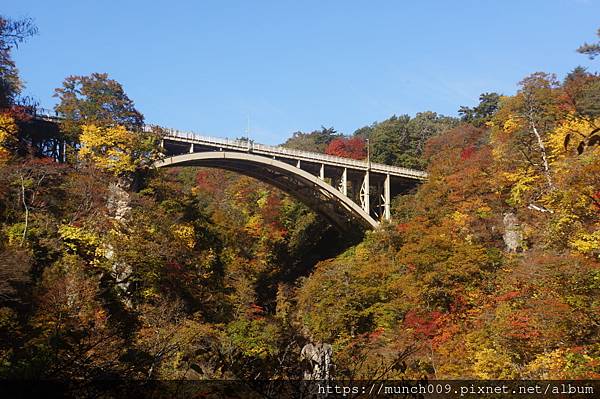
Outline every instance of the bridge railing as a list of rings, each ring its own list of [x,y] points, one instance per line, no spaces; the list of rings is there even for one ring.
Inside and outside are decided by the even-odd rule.
[[[255,143],[251,141],[233,139],[221,138],[199,135],[192,132],[186,132],[168,128],[163,128],[166,136],[204,144],[222,146],[243,151],[251,150],[257,152],[301,158],[311,161],[322,161],[336,163],[345,166],[353,167],[366,170],[369,166],[367,161],[362,160],[358,160],[319,153],[286,148],[278,146],[272,146]],[[378,172],[398,174],[412,176],[421,179],[426,177],[428,173],[412,169],[375,163],[371,163],[370,168]],[[152,127],[145,127],[146,131]]]
[[[361,169],[370,169],[378,172],[398,174],[423,179],[427,178],[427,173],[422,171],[406,168],[375,163],[368,164],[366,161],[340,157],[331,155],[313,152],[291,149],[279,146],[272,146],[260,144],[245,140],[237,140],[199,135],[193,132],[186,132],[170,128],[166,128],[158,127],[164,132],[167,137],[171,137],[193,141],[198,143],[202,143],[223,146],[242,151],[249,150],[262,152],[277,155],[290,156],[304,159],[310,161],[320,161],[336,163],[342,166],[355,167]],[[62,120],[55,111],[37,107],[32,111],[32,115],[36,118],[48,120],[55,122]],[[144,131],[150,131],[156,126],[144,125]]]
[[[38,117],[55,118],[59,118],[59,116],[57,112],[53,110],[48,109],[39,107],[34,107],[32,113],[33,111],[33,116]]]

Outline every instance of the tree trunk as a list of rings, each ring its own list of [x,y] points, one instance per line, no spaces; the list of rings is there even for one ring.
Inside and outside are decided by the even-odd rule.
[[[541,152],[543,163],[544,168],[544,172],[550,188],[554,190],[554,186],[551,178],[549,165],[547,156],[545,146],[541,137],[538,131],[532,115],[530,114],[528,115],[531,128],[537,140]]]

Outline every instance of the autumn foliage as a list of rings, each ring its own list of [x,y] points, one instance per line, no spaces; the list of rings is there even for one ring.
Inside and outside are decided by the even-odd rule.
[[[335,139],[329,143],[325,150],[326,154],[342,157],[360,160],[366,158],[366,147],[365,142],[362,138],[358,137],[353,137],[351,138],[341,138]]]
[[[461,120],[427,112],[392,117],[343,136],[332,128],[296,133],[286,142],[290,147],[356,159],[366,158],[366,137],[373,146],[373,160],[401,166],[427,167],[428,178],[414,190],[394,198],[392,219],[354,243],[297,200],[263,182],[220,169],[189,167],[155,170],[150,165],[161,157],[160,130],[141,130],[143,118],[119,84],[104,74],[68,77],[59,90],[62,137],[68,141],[71,156],[63,163],[37,156],[35,143],[28,142],[14,114],[0,112],[0,378],[67,380],[203,380],[302,379],[306,370],[301,354],[304,344],[331,344],[334,379],[600,379],[600,138],[600,76],[578,68],[560,81],[554,75],[537,72],[522,80],[514,96],[484,93],[476,107],[461,107]],[[137,178],[138,185],[119,184],[131,175]],[[22,143],[29,151],[16,150]]]

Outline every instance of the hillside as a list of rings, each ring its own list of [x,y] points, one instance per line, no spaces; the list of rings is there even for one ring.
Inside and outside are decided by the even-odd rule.
[[[0,378],[69,380],[108,379],[163,380],[233,379],[301,379],[316,368],[307,363],[306,347],[331,348],[331,375],[338,379],[600,379],[600,76],[578,67],[559,82],[554,75],[538,72],[524,78],[513,96],[484,93],[475,108],[461,107],[458,119],[431,112],[394,116],[345,136],[330,128],[295,134],[285,143],[290,147],[358,158],[365,157],[367,139],[372,160],[400,166],[427,168],[429,178],[413,192],[394,199],[392,221],[369,233],[356,245],[297,200],[264,183],[223,170],[191,167],[157,170],[151,165],[161,157],[161,129],[144,130],[144,118],[120,84],[105,74],[71,76],[57,89],[60,137],[40,143],[32,126],[32,106],[19,101],[18,72],[11,69],[11,85],[3,85],[0,119]],[[51,158],[58,151],[65,163]]]

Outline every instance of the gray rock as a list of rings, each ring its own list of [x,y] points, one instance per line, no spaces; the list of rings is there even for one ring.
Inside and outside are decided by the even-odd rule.
[[[129,193],[125,190],[118,184],[110,184],[109,189],[109,197],[107,202],[107,206],[111,215],[117,220],[121,222],[125,220],[131,209],[130,202],[130,197]]]
[[[523,241],[523,236],[521,228],[518,219],[514,213],[505,213],[503,220],[504,230],[503,239],[506,246],[506,250],[509,252],[515,253],[523,249],[522,245]]]
[[[301,360],[307,360],[310,365],[310,370],[306,370],[304,374],[304,379],[309,380],[329,380],[332,367],[332,345],[325,343],[318,343],[316,344],[308,343],[301,349]]]

